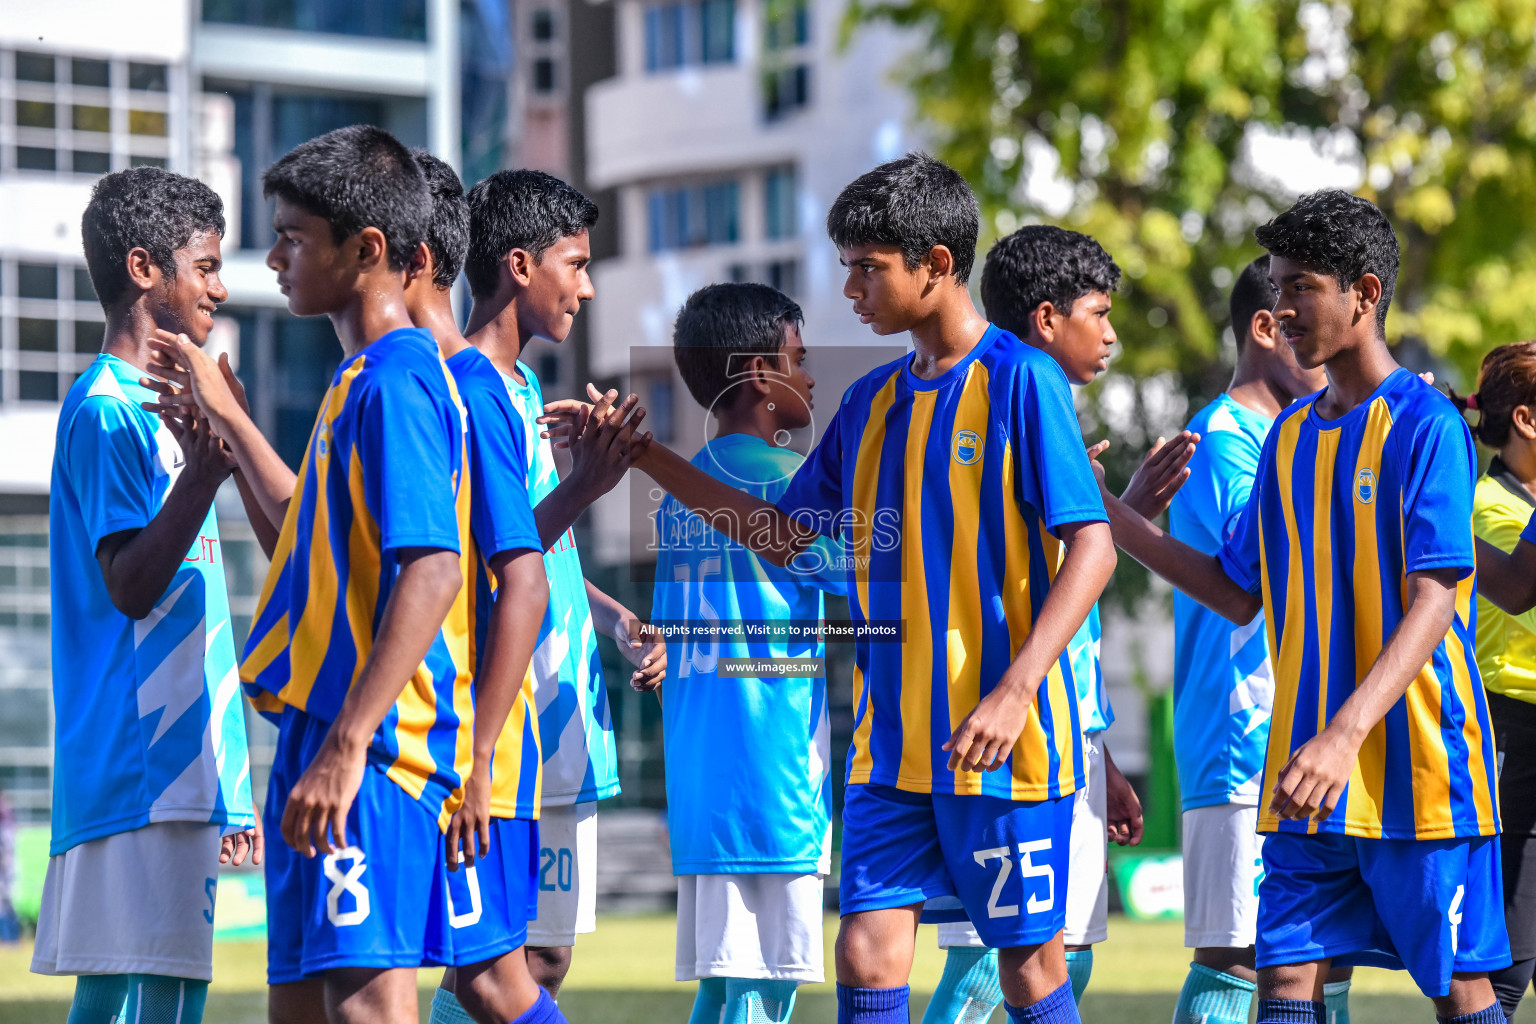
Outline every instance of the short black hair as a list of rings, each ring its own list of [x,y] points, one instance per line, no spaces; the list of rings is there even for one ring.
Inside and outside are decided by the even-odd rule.
[[[1269,257],[1266,253],[1246,265],[1235,281],[1229,299],[1229,313],[1237,348],[1240,353],[1245,347],[1254,315],[1261,311],[1274,309],[1275,303],[1275,290],[1269,278]]]
[[[408,148],[386,131],[366,124],[339,128],[303,142],[266,169],[262,174],[263,196],[277,196],[328,222],[337,244],[370,226],[379,229],[386,239],[389,268],[398,271],[406,268],[420,243],[426,239],[431,216],[431,197],[424,174]]]
[[[432,211],[425,240],[434,261],[433,283],[441,287],[451,287],[461,272],[468,246],[469,232],[469,210],[460,178],[450,165],[423,149],[415,149],[411,151],[425,177],[431,197]]]
[[[1287,210],[1255,231],[1258,243],[1272,255],[1295,262],[1314,272],[1332,275],[1342,289],[1346,289],[1369,272],[1381,281],[1382,293],[1377,312],[1378,330],[1383,330],[1390,301],[1394,293],[1400,258],[1399,243],[1385,215],[1372,202],[1336,188],[1304,194]]]
[[[936,245],[944,245],[953,255],[955,281],[966,284],[972,268],[979,229],[979,202],[963,177],[950,167],[923,152],[914,152],[864,173],[843,189],[827,214],[827,232],[838,248],[865,245],[889,245],[901,247],[906,268],[915,269]]]
[[[166,277],[174,278],[176,272],[174,254],[200,232],[215,232],[222,238],[225,228],[222,200],[207,184],[157,167],[143,166],[110,173],[98,180],[82,218],[83,247],[91,282],[103,309],[109,309],[130,286],[125,257],[133,248],[143,248]]]
[[[708,285],[691,294],[678,314],[674,329],[674,356],[679,372],[694,399],[706,409],[712,408],[730,385],[732,355],[768,355],[781,351],[789,326],[803,323],[802,307],[777,289],[758,283],[722,283]]]
[[[474,299],[487,298],[495,291],[500,263],[513,249],[524,249],[539,263],[547,250],[561,240],[590,230],[598,220],[598,206],[583,193],[552,175],[535,170],[502,170],[475,184],[468,196],[470,216],[469,247],[464,270]]]
[[[1028,334],[1031,314],[1047,300],[1059,311],[1069,315],[1075,301],[1093,292],[1115,292],[1122,277],[1121,269],[1097,241],[1085,234],[1049,225],[1029,225],[997,241],[985,257],[980,294],[986,315],[997,326],[1021,338]]]

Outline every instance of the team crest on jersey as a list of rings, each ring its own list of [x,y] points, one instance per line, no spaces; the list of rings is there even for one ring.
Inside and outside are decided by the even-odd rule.
[[[1376,494],[1376,476],[1370,468],[1363,468],[1358,472],[1355,484],[1355,494],[1358,501],[1368,505],[1374,501]]]
[[[954,461],[963,465],[972,465],[979,461],[982,449],[981,439],[976,432],[969,430],[960,430],[954,435],[952,448],[952,452]]]
[[[329,426],[323,424],[317,432],[316,441],[316,449],[318,457],[323,459],[327,457],[329,452],[330,434]]]

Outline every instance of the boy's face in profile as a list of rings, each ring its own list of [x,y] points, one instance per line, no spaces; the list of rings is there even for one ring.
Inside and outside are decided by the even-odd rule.
[[[1072,383],[1082,385],[1090,382],[1107,368],[1117,336],[1109,318],[1112,305],[1111,295],[1097,290],[1077,298],[1067,314],[1054,310],[1050,315],[1051,335],[1042,346],[1061,366]]]
[[[183,334],[200,347],[204,346],[212,328],[214,314],[218,305],[227,300],[228,294],[220,279],[221,260],[220,237],[216,232],[195,232],[183,247],[173,253],[175,276],[162,275],[152,306],[157,326],[172,333]]]
[[[563,342],[569,335],[582,303],[594,298],[595,293],[588,271],[591,257],[589,233],[585,229],[577,234],[561,238],[545,251],[541,259],[529,265],[528,282],[519,300],[518,315],[526,332],[557,343]]]
[[[927,313],[926,301],[936,283],[925,265],[910,269],[906,266],[901,248],[893,245],[862,245],[839,248],[840,261],[848,269],[843,294],[853,302],[853,310],[877,335],[884,336],[909,331]]]
[[[344,307],[347,303],[359,268],[357,256],[347,247],[356,240],[350,239],[339,245],[335,242],[329,222],[278,196],[272,226],[277,236],[267,256],[266,265],[277,273],[277,283],[287,299],[290,312],[298,316],[324,315]]]
[[[1269,277],[1277,292],[1273,316],[1278,322],[1282,338],[1292,349],[1301,368],[1310,370],[1321,366],[1340,352],[1355,347],[1363,338],[1361,316],[1356,308],[1361,298],[1360,283],[1342,289],[1334,275],[1310,270],[1291,260],[1271,255]],[[1372,336],[1375,332],[1375,312],[1372,308],[1367,327]]]
[[[768,393],[766,398],[781,430],[797,430],[809,425],[813,403],[812,392],[815,382],[805,366],[806,353],[798,324],[790,324],[785,327],[784,343],[776,358],[775,373],[766,375]]]

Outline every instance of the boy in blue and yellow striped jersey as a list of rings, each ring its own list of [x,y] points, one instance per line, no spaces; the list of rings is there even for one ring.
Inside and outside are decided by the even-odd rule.
[[[1251,497],[1219,555],[1205,555],[1163,534],[1120,502],[1107,498],[1117,543],[1170,582],[1237,624],[1264,610],[1275,674],[1275,694],[1258,827],[1265,835],[1257,928],[1260,1022],[1324,1021],[1323,987],[1330,964],[1405,967],[1445,1021],[1474,1024],[1502,1021],[1486,972],[1510,963],[1501,902],[1492,732],[1474,657],[1474,561],[1471,516],[1475,455],[1467,428],[1452,403],[1390,357],[1383,326],[1397,275],[1398,245],[1386,218],[1370,202],[1332,189],[1308,195],[1257,232],[1277,295],[1273,314],[1302,367],[1326,366],[1329,387],[1283,411],[1265,441]]]
[[[276,1021],[309,1020],[322,1004],[332,1022],[416,1020],[415,970],[431,952],[450,946],[441,834],[460,802],[471,759],[470,623],[460,560],[471,532],[465,411],[433,337],[409,320],[403,293],[408,265],[426,236],[432,202],[424,176],[408,150],[381,129],[354,125],[305,142],[264,172],[264,192],[275,199],[275,242],[267,258],[295,315],[329,315],[345,354],[328,390],[297,477],[285,470],[228,390],[193,366],[183,379],[237,459],[263,513],[253,525],[273,555],[240,672],[254,705],[278,722],[279,738],[264,811],[268,829],[284,837],[267,851],[269,1016]]]
[[[468,248],[469,210],[460,180],[450,165],[419,149],[413,152],[431,191],[432,209],[426,240],[419,248],[404,293],[411,320],[435,336],[467,414],[470,532],[462,563],[472,630],[470,650],[474,680],[473,764],[465,782],[463,802],[449,823],[446,849],[450,948],[427,951],[430,959],[451,965],[434,1000],[433,1022],[474,1020],[480,1024],[551,1024],[564,1019],[548,994],[531,977],[523,947],[536,912],[542,758],[530,661],[549,597],[541,546],[526,483],[525,431],[495,365],[461,336],[449,297]]]
[[[828,230],[849,273],[843,290],[861,319],[882,336],[910,331],[917,351],[871,372],[850,387],[821,439],[775,505],[738,491],[655,444],[636,462],[671,494],[771,562],[786,565],[822,533],[842,539],[851,560],[849,594],[856,626],[855,727],[849,756],[841,866],[841,925],[836,957],[840,1021],[850,1024],[905,1021],[916,923],[928,898],[947,898],[1000,953],[1001,981],[1010,1017],[1017,1022],[1077,1020],[1061,940],[1073,791],[1084,783],[1078,704],[1067,647],[1114,568],[1112,545],[1063,372],[1049,356],[984,321],[966,289],[978,231],[977,200],[958,173],[923,154],[913,154],[870,171],[845,188],[828,215]],[[899,640],[877,634],[895,626]]]

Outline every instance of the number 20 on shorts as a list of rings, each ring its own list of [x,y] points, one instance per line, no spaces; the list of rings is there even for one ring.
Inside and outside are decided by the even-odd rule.
[[[571,849],[564,847],[557,849],[543,847],[540,852],[539,890],[571,892],[573,882],[574,856]]]
[[[1030,894],[1025,905],[1027,912],[1032,914],[1051,910],[1054,904],[1054,871],[1050,864],[1034,864],[1031,856],[1051,849],[1051,840],[1046,838],[1018,844],[1020,879],[1045,878],[1045,894],[1043,899],[1036,892]],[[989,918],[1019,916],[1019,904],[999,905],[999,900],[1013,868],[1010,848],[1005,846],[973,851],[973,858],[979,866],[986,867],[989,861],[999,860],[997,873],[987,905]]]

